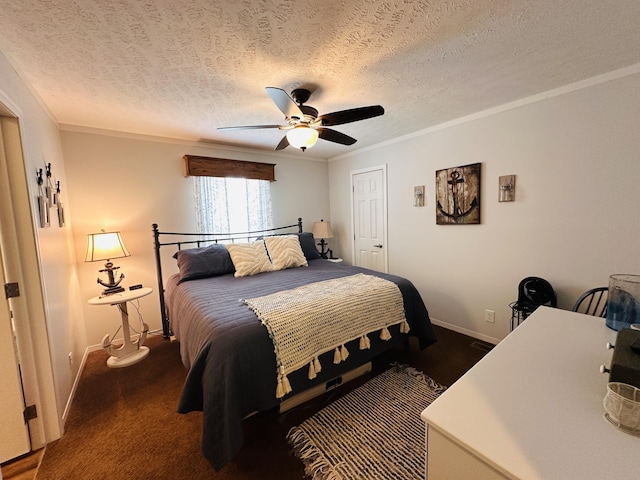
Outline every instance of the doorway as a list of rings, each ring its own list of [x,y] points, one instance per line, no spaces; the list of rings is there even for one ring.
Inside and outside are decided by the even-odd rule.
[[[0,281],[5,291],[5,296],[2,300],[0,310],[0,463],[24,454],[31,450],[28,426],[24,416],[25,406],[13,316],[8,297],[16,293],[12,283],[8,282],[5,267],[5,260],[7,252],[4,247],[3,234],[10,226],[8,219],[13,218],[13,211],[8,211],[7,207],[11,205],[11,200],[7,201],[3,194],[0,210],[2,214],[2,222],[0,226]],[[9,138],[5,139],[5,133],[9,133],[4,127],[5,117],[0,116],[0,174],[2,178],[0,185],[0,190],[8,189],[7,159],[6,154],[7,150],[6,143],[16,140]]]
[[[17,354],[14,328],[10,309],[7,301],[3,301],[0,310],[0,453],[0,463],[4,462],[24,454],[30,451],[30,439],[27,425],[23,415],[25,408],[20,370]],[[7,284],[4,273],[4,267],[2,259],[2,250],[0,244],[0,279],[3,285]]]
[[[352,194],[352,223],[354,235],[353,252],[353,259],[354,265],[382,272],[388,272],[387,239],[387,182],[386,165],[351,172]]]
[[[62,429],[58,414],[48,336],[45,300],[35,225],[23,150],[23,138],[21,132],[20,110],[0,91],[0,253],[2,260],[0,280],[5,291],[9,291],[0,304],[2,355],[0,370],[4,381],[10,381],[13,386],[0,390],[0,401],[9,403],[1,407],[0,424],[3,429],[7,422],[16,425],[16,430],[0,431],[0,459],[4,462],[15,455],[43,447],[47,442],[60,438]],[[4,379],[5,369],[9,378]]]

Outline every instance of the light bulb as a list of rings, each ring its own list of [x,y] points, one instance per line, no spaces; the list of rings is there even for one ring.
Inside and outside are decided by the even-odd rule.
[[[304,151],[306,148],[311,147],[315,144],[318,138],[318,130],[305,126],[298,126],[293,129],[288,131],[286,135],[289,144],[296,148],[300,148]]]

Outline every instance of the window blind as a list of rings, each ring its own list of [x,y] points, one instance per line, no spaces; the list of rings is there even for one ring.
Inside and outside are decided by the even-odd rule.
[[[232,177],[239,177],[249,179],[275,181],[275,164],[234,160],[200,156],[188,155],[183,156],[186,166],[186,176]]]

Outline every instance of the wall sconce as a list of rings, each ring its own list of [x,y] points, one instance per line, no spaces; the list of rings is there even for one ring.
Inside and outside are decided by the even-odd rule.
[[[422,207],[424,206],[424,202],[425,186],[423,185],[421,186],[415,186],[414,189],[414,199],[413,206],[416,207]]]
[[[499,202],[510,202],[515,200],[515,187],[516,175],[507,175],[505,176],[499,176]]]

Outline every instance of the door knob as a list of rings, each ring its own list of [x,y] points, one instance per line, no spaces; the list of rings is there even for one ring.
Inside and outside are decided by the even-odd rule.
[[[381,244],[376,244],[378,245],[374,245],[374,247],[378,248],[382,248],[384,246]]]

